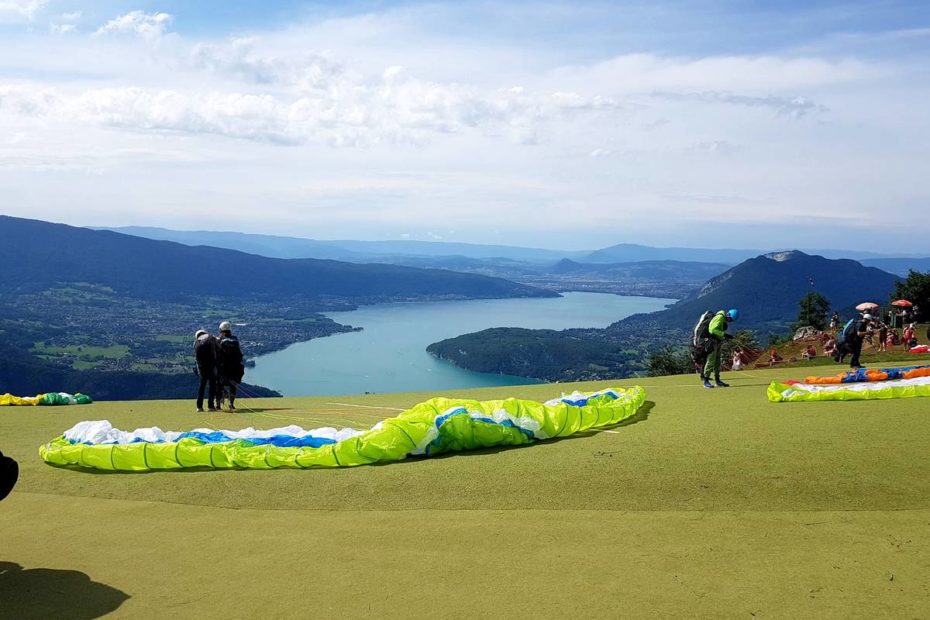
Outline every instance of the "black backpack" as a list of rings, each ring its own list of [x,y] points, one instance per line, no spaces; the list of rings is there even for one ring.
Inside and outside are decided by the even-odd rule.
[[[219,342],[220,355],[219,356],[222,363],[232,365],[241,364],[243,357],[237,337],[231,335],[222,337]]]
[[[709,324],[715,315],[715,313],[709,310],[703,313],[699,318],[693,330],[692,345],[695,347],[699,347],[710,337]]]

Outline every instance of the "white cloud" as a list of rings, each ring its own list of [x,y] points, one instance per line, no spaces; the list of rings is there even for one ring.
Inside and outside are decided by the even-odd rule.
[[[467,86],[418,80],[397,67],[387,68],[379,79],[363,76],[322,55],[291,59],[257,55],[249,51],[250,43],[236,42],[226,48],[198,45],[191,54],[194,68],[271,88],[253,92],[241,90],[181,90],[128,86],[86,89],[79,91],[0,84],[0,110],[140,131],[158,131],[216,135],[282,144],[326,144],[337,146],[382,144],[425,144],[443,135],[475,131],[504,136],[517,143],[530,144],[536,141],[539,126],[557,119],[620,109],[611,98],[586,97],[573,92],[531,93],[523,89],[507,89],[483,92]]]
[[[778,114],[795,118],[800,118],[809,114],[819,112],[826,112],[827,108],[801,96],[785,97],[769,95],[765,96],[755,96],[718,92],[702,92],[698,93],[653,93],[656,97],[682,101],[688,100],[709,103],[718,103],[751,107],[770,108]]]
[[[146,13],[140,10],[136,10],[110,20],[98,29],[94,34],[98,36],[110,34],[134,34],[145,39],[157,39],[165,33],[169,24],[173,18],[170,14],[162,12],[154,13]]]
[[[63,24],[55,23],[51,23],[49,27],[50,32],[54,34],[62,35],[76,32],[77,28],[74,24],[67,23]]]
[[[703,225],[709,232],[736,220],[788,243],[799,218],[826,219],[846,212],[882,213],[884,231],[919,219],[930,197],[922,180],[930,146],[926,59],[800,51],[686,56],[643,49],[637,53],[591,47],[580,54],[502,36],[492,44],[477,36],[442,37],[412,9],[401,17],[380,14],[303,24],[226,40],[168,33],[168,14],[134,12],[106,23],[95,37],[52,37],[36,30],[0,40],[0,58],[13,70],[0,79],[0,193],[17,213],[82,224],[140,223],[178,227],[214,227],[220,213],[231,228],[334,238],[440,234],[458,240],[517,239],[543,244],[570,237],[594,246],[623,240],[682,245]],[[87,17],[55,18],[51,31],[62,34]]]
[[[0,0],[0,24],[5,23],[14,23],[24,21],[31,21],[47,4],[47,0]]]

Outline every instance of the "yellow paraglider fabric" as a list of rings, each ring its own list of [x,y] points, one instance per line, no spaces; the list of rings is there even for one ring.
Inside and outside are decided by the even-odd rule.
[[[108,470],[140,471],[193,468],[246,468],[250,469],[344,467],[402,460],[411,455],[426,456],[485,447],[519,445],[573,434],[618,423],[634,415],[645,401],[645,390],[639,386],[626,389],[610,389],[588,394],[577,393],[543,403],[518,399],[488,401],[436,398],[421,403],[395,417],[384,420],[368,430],[322,428],[308,431],[295,427],[258,431],[250,428],[239,431],[217,431],[205,429],[183,432],[166,432],[155,427],[128,432],[112,428],[107,421],[82,422],[39,449],[41,457],[49,464]]]

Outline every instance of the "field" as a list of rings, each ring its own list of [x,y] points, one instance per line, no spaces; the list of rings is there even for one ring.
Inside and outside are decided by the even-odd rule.
[[[704,390],[693,377],[646,378],[649,402],[635,419],[607,431],[514,449],[493,450],[353,469],[298,471],[212,471],[136,474],[92,473],[49,467],[39,460],[37,447],[80,420],[105,418],[122,428],[156,425],[166,429],[344,425],[366,426],[432,395],[408,393],[346,397],[243,400],[241,414],[194,414],[192,401],[105,402],[82,407],[0,409],[0,448],[22,463],[18,490],[0,505],[0,618],[182,617],[566,617],[731,617],[735,618],[836,617],[930,617],[930,402],[921,399],[875,402],[769,404],[763,391],[772,378],[802,378],[803,368],[727,373],[732,389]],[[565,391],[605,387],[603,382],[446,392],[447,396],[548,398]]]

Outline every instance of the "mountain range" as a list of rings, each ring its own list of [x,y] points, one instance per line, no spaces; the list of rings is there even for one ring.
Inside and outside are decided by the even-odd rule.
[[[153,240],[130,235],[0,215],[0,265],[0,392],[10,390],[23,394],[52,390],[83,391],[98,399],[180,398],[192,395],[196,379],[191,372],[192,335],[199,327],[214,330],[221,320],[233,320],[244,327],[238,335],[249,357],[283,348],[293,343],[353,330],[351,326],[341,325],[319,312],[378,302],[558,296],[555,292],[484,275],[383,264],[348,263],[333,260],[269,258],[233,250]],[[258,386],[247,386],[251,393],[268,394]]]
[[[154,239],[173,241],[190,245],[206,245],[236,250],[276,258],[307,258],[330,259],[358,262],[377,262],[404,264],[416,257],[419,267],[455,268],[448,266],[448,259],[490,259],[495,267],[505,266],[501,262],[511,261],[534,264],[553,264],[564,259],[585,263],[627,263],[649,261],[669,261],[715,263],[731,266],[767,252],[759,249],[717,249],[670,247],[655,247],[625,242],[601,249],[570,251],[510,246],[411,240],[379,241],[339,240],[323,240],[232,232],[202,231],[182,231],[153,227],[118,227],[107,230]],[[865,250],[831,249],[807,249],[805,253],[836,259],[843,258],[852,259],[905,276],[908,269],[927,270],[930,266],[930,258],[917,255],[889,255]]]
[[[887,302],[898,277],[874,267],[867,267],[856,261],[847,259],[828,259],[821,256],[812,256],[800,251],[790,251],[762,255],[748,260],[707,281],[703,286],[667,309],[650,315],[636,315],[613,325],[635,324],[644,320],[659,321],[675,327],[687,328],[706,310],[738,308],[742,314],[738,328],[765,330],[781,330],[797,317],[799,300],[812,290],[825,296],[835,310],[847,311],[862,301]]]
[[[540,330],[501,328],[466,334],[431,344],[427,349],[433,355],[470,370],[524,376],[553,381],[612,378],[644,371],[649,353],[668,345],[682,347],[687,343],[690,330],[703,311],[738,308],[742,316],[732,329],[754,329],[760,334],[783,333],[798,315],[799,302],[808,292],[815,291],[827,297],[834,309],[849,317],[853,306],[864,301],[887,303],[897,281],[897,276],[849,259],[834,260],[797,251],[787,251],[754,257],[712,278],[697,290],[662,311],[630,316],[602,329]]]
[[[322,300],[337,299],[360,302],[391,300],[555,296],[552,292],[487,276],[432,269],[422,269],[382,264],[365,264],[316,259],[275,259],[227,249],[152,240],[105,230],[94,230],[0,215],[0,233],[5,241],[0,246],[0,260],[5,265],[0,274],[0,290],[37,290],[62,282],[82,282],[107,287],[122,295],[143,299],[180,300],[211,296],[232,298],[273,299],[283,297],[298,297]]]

